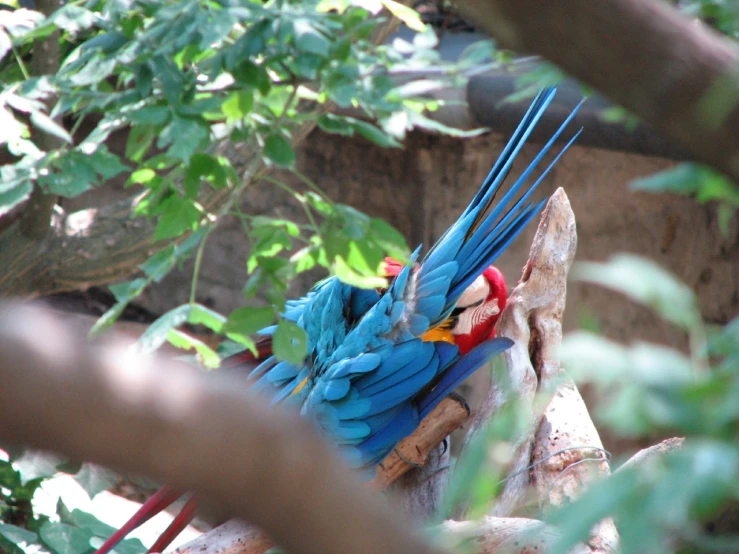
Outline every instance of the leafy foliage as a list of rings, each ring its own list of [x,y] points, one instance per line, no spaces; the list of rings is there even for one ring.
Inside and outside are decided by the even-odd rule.
[[[11,452],[0,461],[0,548],[12,554],[20,554],[30,547],[57,554],[88,554],[114,532],[114,528],[103,523],[90,514],[77,509],[69,511],[61,500],[58,504],[56,518],[34,513],[31,506],[33,496],[45,480],[61,471],[76,472],[75,478],[92,497],[111,486],[115,481],[113,473],[102,467],[86,464],[73,468],[64,459],[45,453],[23,451]],[[138,539],[127,539],[115,550],[119,554],[142,554],[147,550]]]
[[[329,200],[304,177],[306,191],[294,190],[265,174],[263,167],[276,166],[295,169],[294,133],[304,123],[314,121],[327,132],[361,136],[382,146],[396,146],[413,125],[466,135],[429,120],[422,112],[439,106],[422,98],[424,87],[413,87],[413,81],[397,86],[392,75],[434,66],[440,78],[424,81],[427,86],[460,81],[468,60],[454,66],[440,61],[434,32],[422,24],[416,12],[394,1],[300,0],[202,2],[186,0],[163,3],[102,1],[66,5],[47,18],[28,10],[16,10],[0,32],[0,78],[5,83],[0,94],[0,139],[16,160],[1,167],[0,215],[27,199],[34,186],[54,195],[72,198],[123,172],[136,198],[133,216],[156,218],[155,240],[163,246],[141,268],[144,276],[111,287],[119,302],[96,324],[93,334],[106,329],[145,288],[194,255],[201,255],[208,235],[225,217],[239,216],[253,245],[247,264],[246,301],[260,293],[280,312],[292,278],[319,265],[354,285],[370,287],[385,283],[377,277],[380,260],[388,253],[403,260],[409,252],[401,235],[384,223]],[[285,187],[306,212],[306,226],[266,216],[254,217],[239,213],[238,200],[249,182]],[[46,38],[56,29],[62,32],[63,61],[57,74],[29,77],[26,64],[34,40]],[[176,346],[195,350],[212,365],[217,363],[212,351],[176,329],[188,319],[166,313],[146,337],[146,349],[168,340]],[[411,43],[397,38],[392,45],[375,45],[373,37],[386,18],[375,15],[384,8],[419,32]],[[255,146],[256,156],[250,164],[222,154],[217,145],[228,140]],[[329,104],[358,108],[378,123],[325,112]],[[105,145],[112,132],[121,130],[128,132],[125,154],[112,153]],[[52,134],[64,140],[64,147],[47,153],[37,146],[38,133]],[[301,340],[287,342],[279,354],[295,359]],[[227,330],[247,347],[253,344],[231,326]],[[83,121],[97,122],[85,137],[79,131]],[[195,274],[191,302],[195,302],[197,279]],[[60,117],[73,128],[58,123]]]
[[[377,274],[385,254],[404,260],[409,252],[402,235],[384,222],[332,201],[296,170],[295,133],[303,124],[313,122],[329,133],[360,136],[383,146],[395,148],[413,125],[466,135],[429,120],[422,112],[439,106],[423,98],[424,86],[413,88],[413,81],[397,86],[393,73],[435,67],[440,78],[424,85],[463,81],[464,65],[443,64],[434,49],[436,37],[412,9],[392,0],[239,0],[150,2],[146,0],[95,0],[66,4],[48,17],[29,9],[3,11],[0,32],[0,144],[14,159],[0,168],[0,216],[16,208],[36,187],[51,195],[72,199],[116,176],[124,176],[134,199],[131,217],[155,219],[152,254],[131,279],[110,286],[117,302],[93,327],[91,334],[103,333],[145,289],[194,257],[195,264],[190,301],[159,317],[139,340],[137,348],[149,352],[166,343],[194,352],[205,367],[218,367],[221,353],[243,347],[254,349],[253,333],[279,319],[292,278],[319,266],[358,286],[372,287],[386,284]],[[55,519],[33,513],[29,503],[40,483],[61,470],[70,471],[92,497],[113,484],[113,476],[98,466],[64,467],[64,460],[29,452],[0,463],[0,547],[14,553],[30,544],[61,554],[82,554],[99,545],[113,530],[86,513],[59,505]],[[197,302],[198,274],[208,236],[227,217],[239,217],[252,248],[245,265],[245,306],[223,315]],[[305,214],[304,222],[241,213],[240,198],[247,186],[278,186],[292,195]],[[273,338],[276,356],[298,363],[306,353],[305,335],[296,324],[280,320]],[[28,75],[34,40],[60,40],[62,63],[56,75]],[[413,41],[377,46],[374,36],[388,18],[377,14],[384,9],[420,33]],[[230,338],[217,352],[187,332],[193,325]],[[266,173],[272,166],[294,170],[305,186],[297,191]],[[327,112],[331,104],[363,111],[375,123]],[[219,146],[228,142],[246,144],[253,154],[247,161]],[[128,135],[124,153],[107,148],[111,134],[122,130]],[[45,152],[38,137],[44,134],[61,138],[62,148]],[[128,541],[116,549],[121,554],[138,554],[141,543]],[[254,307],[256,297],[267,299],[269,306]]]

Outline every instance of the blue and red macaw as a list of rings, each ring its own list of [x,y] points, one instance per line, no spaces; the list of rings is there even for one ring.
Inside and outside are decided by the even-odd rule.
[[[384,263],[386,276],[393,278],[386,290],[366,290],[347,285],[335,277],[324,280],[302,298],[288,302],[283,317],[298,324],[307,334],[308,354],[300,365],[278,360],[271,352],[271,336],[276,326],[261,330],[257,357],[250,353],[238,354],[224,361],[225,366],[259,362],[248,377],[252,390],[276,403],[293,406],[301,415],[313,421],[320,433],[334,443],[352,467],[370,469],[380,463],[444,397],[487,361],[512,345],[511,339],[495,337],[494,324],[508,297],[503,275],[491,264],[541,209],[545,200],[535,204],[529,200],[543,178],[577,137],[577,133],[520,198],[516,198],[539,163],[577,112],[578,106],[495,206],[493,201],[514,160],[554,96],[554,88],[540,92],[475,196],[457,220],[418,263],[418,249],[407,266],[390,259]],[[129,532],[175,501],[181,494],[165,486],[143,505],[140,511],[96,552],[106,554]],[[149,552],[161,552],[193,517],[195,506],[192,498]]]

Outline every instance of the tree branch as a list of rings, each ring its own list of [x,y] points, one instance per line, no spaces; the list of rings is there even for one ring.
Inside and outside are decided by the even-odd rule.
[[[251,520],[290,551],[312,553],[432,553],[432,549],[409,532],[377,495],[373,495],[340,462],[333,450],[316,438],[313,428],[304,420],[282,410],[269,407],[263,400],[249,393],[245,381],[234,374],[203,374],[190,367],[152,357],[135,356],[122,346],[90,347],[81,334],[72,334],[54,318],[41,310],[3,306],[0,311],[0,414],[2,440],[58,451],[67,455],[133,471],[148,474],[217,502],[232,514]]]
[[[459,541],[475,544],[475,551],[484,554],[518,554],[547,553],[559,538],[559,532],[554,528],[534,519],[522,518],[504,518],[487,516],[478,521],[447,521],[442,524],[441,530],[452,535]],[[586,545],[579,543],[569,550],[567,554],[592,554],[592,550]]]
[[[620,471],[641,465],[648,461],[681,448],[685,439],[681,437],[673,437],[650,447],[641,450],[635,454],[628,460],[615,470]]]
[[[19,224],[22,235],[30,240],[38,240],[44,238],[49,231],[54,208],[57,202],[57,196],[44,193],[37,183],[34,188]],[[34,40],[32,64],[32,72],[34,76],[53,75],[58,71],[60,60],[59,30],[44,38]],[[49,133],[37,130],[36,144],[42,151],[50,152],[61,147],[64,143],[61,139]],[[60,0],[37,0],[36,8],[47,17],[60,8]],[[61,125],[61,118],[57,117],[55,121]]]
[[[420,424],[414,433],[402,441],[392,453],[377,467],[377,475],[373,482],[378,488],[384,488],[398,479],[412,468],[426,464],[428,457],[447,436],[464,424],[470,414],[470,410],[463,398],[456,395],[451,395],[439,404]]]
[[[739,181],[739,75],[739,50],[736,45],[699,22],[689,20],[664,2],[653,0],[612,0],[605,2],[586,0],[562,0],[551,2],[536,0],[458,0],[460,10],[473,22],[487,30],[504,45],[518,51],[540,54],[652,125],[688,154]]]
[[[424,519],[437,504],[447,473],[443,471],[441,462],[445,459],[438,449],[441,442],[469,418],[470,412],[465,400],[455,395],[451,395],[439,404],[421,423],[414,433],[402,441],[392,453],[378,466],[372,486],[377,489],[385,489],[403,477],[408,479],[392,492],[400,493],[405,515],[418,522]],[[272,545],[271,541],[256,528],[248,524],[231,520],[176,549],[176,554],[185,554],[209,552],[223,554],[262,554]],[[446,452],[446,460],[448,468],[448,452]]]
[[[497,327],[498,334],[514,340],[514,346],[501,356],[507,372],[507,383],[494,382],[468,432],[466,443],[472,442],[503,406],[512,401],[519,403],[532,415],[529,430],[518,442],[505,484],[493,510],[495,516],[512,516],[524,511],[534,502],[536,514],[577,497],[590,481],[608,474],[609,468],[599,436],[575,385],[564,378],[557,353],[562,337],[562,318],[565,306],[568,273],[575,255],[577,239],[575,218],[564,190],[560,188],[551,197],[544,210],[520,281],[511,294]],[[618,535],[611,519],[600,522],[593,531],[588,548],[595,552],[611,552],[615,550]],[[542,411],[535,399],[537,392],[548,395],[549,400]],[[468,507],[462,505],[457,513],[460,518]]]

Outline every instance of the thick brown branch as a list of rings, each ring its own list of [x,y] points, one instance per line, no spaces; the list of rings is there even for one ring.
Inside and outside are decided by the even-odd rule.
[[[91,348],[80,334],[72,334],[50,315],[34,309],[1,307],[0,312],[0,416],[0,439],[53,450],[72,456],[151,475],[215,501],[234,515],[251,520],[291,551],[311,553],[429,553],[433,550],[405,529],[401,521],[341,464],[334,452],[317,437],[307,421],[269,406],[249,392],[245,383],[236,374],[204,375],[189,367],[149,357],[133,356],[128,349],[114,346]]]
[[[507,372],[507,383],[494,382],[468,431],[467,442],[471,441],[505,404],[513,399],[532,412],[532,422],[529,434],[521,439],[509,477],[493,513],[499,516],[511,516],[526,502],[525,498],[528,493],[530,476],[526,469],[531,463],[532,442],[537,423],[533,411],[534,398],[543,375],[556,375],[559,370],[555,353],[561,339],[561,320],[564,310],[567,286],[567,275],[575,253],[577,242],[575,221],[568,198],[562,189],[558,189],[551,197],[542,215],[521,280],[511,294],[506,308],[501,315],[497,328],[498,334],[514,340],[514,345],[501,356]]]
[[[490,32],[506,46],[518,51],[540,54],[651,124],[687,153],[739,181],[739,75],[739,49],[732,43],[705,26],[684,17],[666,3],[656,0],[610,0],[606,2],[587,0],[458,0],[460,10],[472,21]]]
[[[452,432],[461,426],[468,418],[470,414],[469,409],[463,399],[452,395],[441,402],[421,423],[414,433],[402,441],[393,453],[389,455],[377,469],[376,476],[372,483],[374,488],[385,489],[417,466],[421,466],[418,480],[432,480],[435,476],[424,471],[425,465],[430,457],[436,462],[435,452],[440,443]],[[177,549],[176,554],[201,553],[205,551],[232,554],[263,554],[271,545],[271,541],[253,527],[242,522],[230,521]],[[414,519],[421,519],[422,508],[413,507],[410,512]],[[436,486],[433,491],[425,490],[431,495],[441,489]],[[402,500],[413,502],[413,498],[408,497]],[[438,471],[440,467],[436,466],[429,471]]]

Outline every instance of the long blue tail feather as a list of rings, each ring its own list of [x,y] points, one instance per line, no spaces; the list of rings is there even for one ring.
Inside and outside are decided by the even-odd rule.
[[[463,292],[505,249],[540,210],[544,203],[533,204],[528,201],[544,178],[577,136],[573,137],[530,187],[516,200],[534,171],[574,117],[582,103],[575,108],[516,181],[498,202],[491,208],[496,195],[509,172],[514,161],[555,95],[555,89],[547,89],[539,93],[475,196],[460,217],[442,236],[423,259],[417,276],[416,289],[417,296],[413,299],[406,299],[405,309],[424,316],[428,319],[430,328],[436,327],[446,318]]]

